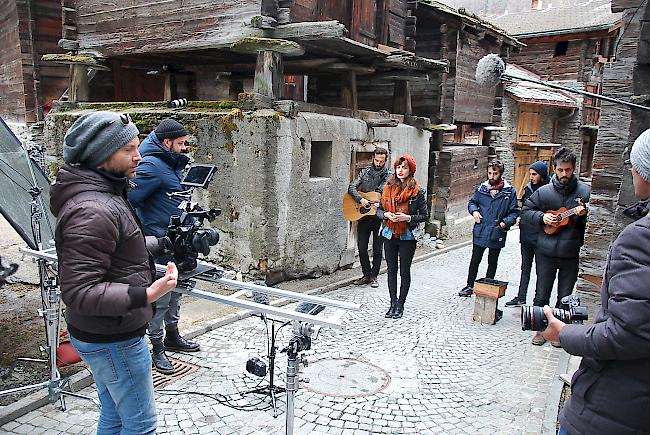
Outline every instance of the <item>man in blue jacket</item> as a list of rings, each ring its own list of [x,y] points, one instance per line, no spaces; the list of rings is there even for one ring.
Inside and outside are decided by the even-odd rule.
[[[139,149],[142,159],[137,168],[136,177],[132,180],[137,186],[129,192],[128,197],[143,225],[145,234],[160,237],[165,235],[171,215],[180,214],[178,206],[182,200],[169,197],[168,193],[186,190],[179,184],[183,178],[183,170],[190,160],[185,154],[188,150],[187,146],[188,132],[182,125],[173,119],[164,119],[152,133],[140,144]],[[156,301],[156,311],[153,318],[148,325],[148,334],[153,347],[152,358],[155,368],[162,373],[173,374],[174,368],[165,354],[165,350],[196,352],[201,348],[198,344],[184,339],[178,331],[178,323],[180,315],[180,305],[181,293],[171,292]],[[165,264],[172,259],[159,257],[155,262]],[[165,328],[165,335],[163,331],[163,324]]]
[[[538,234],[540,230],[537,226],[533,226],[520,221],[519,229],[520,227],[521,263],[521,274],[518,295],[504,305],[511,307],[523,305],[526,303],[527,292],[529,284],[533,261],[535,256],[535,250]],[[549,180],[547,163],[543,161],[537,161],[529,167],[530,182],[524,189],[524,193],[521,200],[522,207],[526,203],[527,199],[540,187],[547,184]]]
[[[458,294],[463,297],[470,297],[473,293],[473,287],[485,249],[489,249],[488,260],[488,266],[486,277],[493,279],[496,273],[497,263],[501,248],[505,246],[507,230],[514,225],[520,212],[516,190],[503,178],[504,166],[500,161],[494,160],[488,164],[487,171],[488,179],[478,186],[468,205],[468,211],[474,217],[475,223],[473,230],[473,249],[468,272],[467,285]]]

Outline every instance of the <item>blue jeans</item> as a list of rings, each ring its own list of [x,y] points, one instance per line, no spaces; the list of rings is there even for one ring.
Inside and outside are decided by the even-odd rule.
[[[132,435],[155,434],[157,425],[152,377],[152,365],[150,353],[143,336],[117,342],[105,343],[87,343],[70,336],[71,343],[91,370],[96,385],[101,406],[97,431],[97,435]]]
[[[561,426],[557,435],[571,435],[563,428]]]
[[[153,317],[148,324],[147,331],[150,340],[163,339],[164,335],[163,328],[177,329],[180,316],[180,300],[183,294],[171,291],[160,298],[155,302],[156,306],[156,311]]]

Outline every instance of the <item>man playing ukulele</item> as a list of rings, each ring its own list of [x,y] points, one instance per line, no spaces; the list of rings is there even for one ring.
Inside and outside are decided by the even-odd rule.
[[[373,214],[359,219],[357,230],[357,244],[363,276],[355,281],[355,285],[371,284],[372,288],[378,286],[376,279],[379,273],[382,259],[382,238],[378,236],[381,220]],[[388,152],[385,148],[377,147],[374,152],[372,165],[362,171],[356,179],[349,185],[348,192],[362,207],[367,208],[379,204],[372,204],[366,199],[361,197],[360,192],[375,192],[382,193],[384,184],[390,173],[386,164]],[[368,247],[371,233],[373,237],[373,260],[371,268],[368,252]]]
[[[571,294],[577,280],[579,261],[579,251],[584,242],[587,210],[584,204],[588,202],[591,190],[589,186],[579,180],[575,174],[576,164],[576,155],[567,148],[561,147],[553,157],[554,173],[549,184],[539,188],[522,206],[522,222],[540,227],[535,254],[537,279],[535,296],[533,304],[542,307],[549,304],[552,289],[557,274],[558,284],[558,291],[556,307],[560,308],[560,299]],[[558,225],[558,219],[555,213],[548,213],[562,208],[575,209],[569,225],[551,235],[543,230],[545,225]],[[536,345],[543,345],[546,340],[538,332],[531,342]]]

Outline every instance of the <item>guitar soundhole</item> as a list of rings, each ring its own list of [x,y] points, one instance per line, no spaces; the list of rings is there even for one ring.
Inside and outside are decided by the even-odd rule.
[[[371,208],[369,207],[360,207],[359,211],[361,214],[365,214],[369,212],[370,212]]]

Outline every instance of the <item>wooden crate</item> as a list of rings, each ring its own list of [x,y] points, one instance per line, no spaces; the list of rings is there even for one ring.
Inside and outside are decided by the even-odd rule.
[[[482,278],[475,281],[473,288],[475,296],[480,296],[492,299],[497,299],[504,296],[508,283],[509,282],[500,281],[492,279],[486,278]]]

